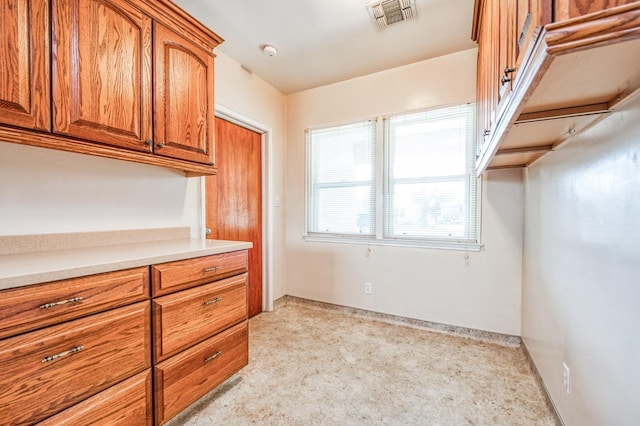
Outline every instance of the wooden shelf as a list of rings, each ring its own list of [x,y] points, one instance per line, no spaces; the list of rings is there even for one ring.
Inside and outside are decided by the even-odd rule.
[[[488,169],[528,166],[542,156],[609,115],[640,91],[640,1],[629,5],[621,6],[576,18],[546,25],[540,29],[522,63],[518,79],[511,92],[504,97],[499,106],[496,122],[477,161],[477,175]]]

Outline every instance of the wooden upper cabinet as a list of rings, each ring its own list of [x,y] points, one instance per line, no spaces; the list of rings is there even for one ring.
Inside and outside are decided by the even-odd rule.
[[[150,152],[152,135],[152,58],[152,22],[150,18],[124,0],[53,0],[52,63],[53,132],[120,147]]]
[[[0,0],[0,14],[2,21],[0,28],[0,62],[2,69],[2,76],[0,80],[0,123],[32,129],[50,130],[49,57],[49,9],[47,0]]]
[[[214,164],[214,55],[176,32],[160,24],[154,25],[155,62],[155,153],[164,156],[207,164]]]

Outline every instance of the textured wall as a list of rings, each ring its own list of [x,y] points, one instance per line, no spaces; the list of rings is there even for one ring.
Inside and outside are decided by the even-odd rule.
[[[640,98],[635,103],[609,117],[556,151],[548,154],[529,168],[525,176],[525,225],[523,278],[522,336],[566,425],[640,425],[640,365],[640,340],[637,327],[640,322],[640,154]],[[571,394],[565,394],[562,381],[562,362],[567,363],[571,371]]]

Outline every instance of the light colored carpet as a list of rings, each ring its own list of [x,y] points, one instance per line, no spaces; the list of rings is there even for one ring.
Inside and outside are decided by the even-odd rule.
[[[316,307],[287,302],[273,312],[260,314],[250,321],[250,359],[247,367],[170,422],[170,426],[251,425],[556,425],[556,418],[545,404],[522,350],[383,322]]]

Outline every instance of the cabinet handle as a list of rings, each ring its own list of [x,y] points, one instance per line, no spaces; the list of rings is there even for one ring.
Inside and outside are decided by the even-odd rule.
[[[159,143],[155,146],[159,149],[163,148],[165,145],[164,141]]]
[[[204,306],[207,306],[216,303],[220,302],[222,299],[221,297],[217,297],[211,300],[208,300],[204,302]]]
[[[203,271],[204,273],[213,272],[217,271],[220,267],[219,266],[216,266],[212,267],[203,269]]]
[[[505,67],[503,72],[503,76],[501,79],[501,83],[503,86],[511,81],[511,79],[508,75],[512,73],[516,70],[515,68]]]
[[[42,361],[42,363],[46,363],[60,358],[63,357],[77,353],[83,350],[84,350],[84,346],[78,345],[73,348],[67,351],[45,357]]]
[[[68,303],[78,302],[83,300],[83,298],[81,297],[76,297],[56,302],[54,302],[43,304],[38,307],[41,309],[46,309]]]
[[[144,143],[145,146],[151,146],[153,142],[153,141],[149,139],[150,140],[145,140]]]
[[[486,129],[484,129],[483,133],[483,137],[484,135],[485,137],[490,135],[490,130]]]
[[[206,363],[207,363],[220,356],[223,353],[220,351],[218,351],[212,355],[205,358],[204,361]]]

